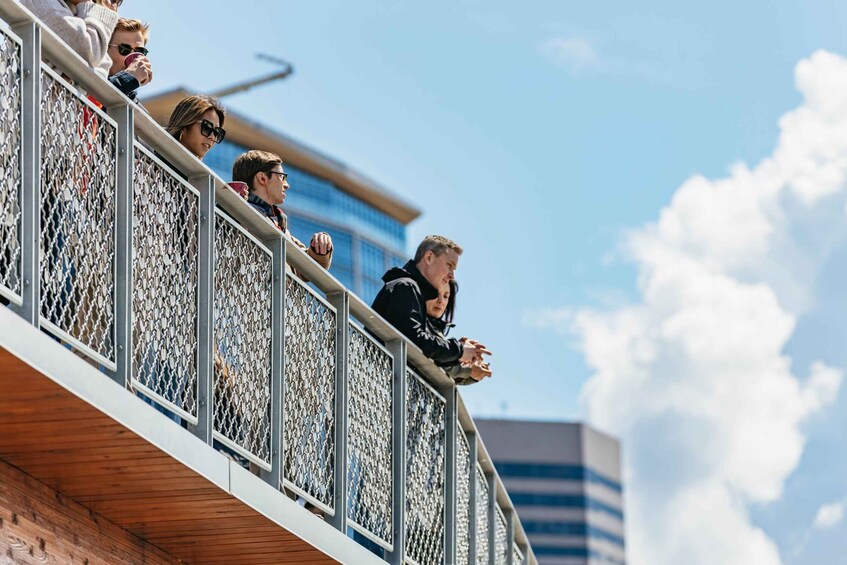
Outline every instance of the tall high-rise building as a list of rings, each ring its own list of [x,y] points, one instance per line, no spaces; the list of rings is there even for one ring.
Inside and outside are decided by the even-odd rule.
[[[546,565],[625,565],[625,543],[620,444],[617,440],[582,423],[566,423],[476,419],[476,424],[496,468],[508,491],[540,563]]]
[[[381,277],[388,268],[404,264],[407,259],[406,226],[420,215],[420,210],[352,168],[265,125],[228,110],[225,122],[226,139],[209,150],[204,162],[224,180],[230,181],[233,162],[237,156],[253,148],[276,153],[282,157],[290,186],[284,205],[291,233],[307,245],[313,232],[324,231],[333,236],[334,252],[331,273],[341,282],[369,304],[382,286]],[[144,99],[145,107],[160,124],[165,124],[173,108],[189,91],[177,89]]]

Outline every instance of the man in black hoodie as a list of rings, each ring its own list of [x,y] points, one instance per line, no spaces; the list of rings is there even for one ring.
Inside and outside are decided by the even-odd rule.
[[[432,235],[426,237],[419,246],[414,258],[401,268],[395,267],[386,272],[383,277],[384,285],[374,300],[372,308],[421,349],[426,356],[440,365],[458,362],[469,363],[475,360],[481,361],[482,354],[491,354],[484,346],[473,340],[465,339],[446,338],[433,330],[429,323],[426,310],[426,302],[437,297],[439,287],[453,279],[462,250],[458,244],[442,236]]]

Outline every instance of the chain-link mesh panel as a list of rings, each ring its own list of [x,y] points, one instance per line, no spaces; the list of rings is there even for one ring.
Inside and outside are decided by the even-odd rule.
[[[476,469],[476,536],[476,561],[477,565],[486,565],[489,561],[489,523],[488,516],[489,490],[486,476],[480,467],[477,464]]]
[[[509,552],[507,523],[503,514],[499,507],[495,507],[495,565],[506,565],[508,561],[508,553]]]
[[[41,128],[41,314],[44,325],[69,340],[99,361],[114,367],[114,303],[116,144],[116,128],[104,113],[82,99],[50,70],[42,68]]]
[[[457,480],[456,495],[456,543],[457,547],[456,560],[457,565],[465,565],[469,564],[470,500],[470,477],[473,468],[470,461],[470,451],[465,433],[460,428],[457,434],[457,453],[456,476]]]
[[[214,368],[215,377],[214,403],[214,431],[221,441],[264,468],[270,469],[270,399],[271,377],[271,302],[273,275],[272,256],[259,244],[243,232],[227,217],[216,210],[215,232],[214,293]]]
[[[336,381],[336,312],[295,277],[286,274],[284,413],[284,476],[286,483],[302,495],[326,509],[333,510],[334,482],[335,385]]]
[[[517,544],[513,544],[512,551],[512,557],[513,565],[524,565],[524,557],[522,552]]]
[[[21,293],[21,183],[22,107],[21,46],[0,28],[0,294],[19,302]]]
[[[193,423],[197,423],[198,274],[199,195],[183,181],[165,168],[140,145],[136,145],[134,151],[133,246],[133,330],[132,381],[135,388]]]
[[[349,520],[384,546],[389,547],[393,543],[392,528],[392,385],[393,364],[392,357],[358,328],[350,323],[348,363],[348,480],[349,484],[348,513]]]
[[[407,370],[406,407],[407,411],[406,468],[406,558],[412,562],[422,565],[435,565],[444,562],[444,483],[446,438],[445,400],[411,370]]]

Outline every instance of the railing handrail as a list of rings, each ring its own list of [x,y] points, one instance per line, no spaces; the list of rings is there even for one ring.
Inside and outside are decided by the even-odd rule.
[[[13,27],[25,24],[36,24],[41,31],[42,59],[58,66],[79,85],[96,98],[108,109],[126,107],[133,109],[134,139],[139,139],[160,154],[190,180],[208,178],[213,183],[215,203],[255,238],[266,243],[280,239],[284,241],[286,262],[299,271],[327,295],[346,294],[349,298],[349,313],[384,342],[401,342],[405,344],[407,360],[428,383],[441,393],[455,387],[453,380],[415,345],[356,295],[293,243],[289,237],[283,234],[266,218],[259,214],[241,197],[229,188],[228,184],[205,164],[196,158],[148,114],[126,98],[118,89],[95,73],[87,63],[67,46],[63,40],[16,0],[0,0],[0,18]],[[499,507],[513,516],[514,541],[524,549],[529,563],[536,563],[532,548],[509,496],[460,394],[456,394],[459,428],[476,442],[477,460],[486,475],[493,478],[496,489],[495,498]]]

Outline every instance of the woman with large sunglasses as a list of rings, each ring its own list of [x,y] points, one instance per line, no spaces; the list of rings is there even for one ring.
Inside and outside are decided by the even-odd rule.
[[[185,98],[176,105],[169,119],[166,130],[186,148],[201,161],[215,143],[220,143],[224,138],[226,133],[222,126],[225,118],[225,111],[215,98],[201,95],[193,95]]]
[[[216,99],[207,96],[193,95],[182,99],[174,109],[165,130],[201,161],[211,146],[224,138],[225,132],[220,126],[224,123],[225,112]],[[183,407],[186,400],[188,377],[173,368],[166,352],[158,350],[156,343],[142,345],[143,356],[140,365],[148,387],[159,396],[179,407]],[[155,248],[160,245],[164,248],[173,249],[177,246],[184,246],[187,257],[192,244],[178,237],[173,238],[166,232],[148,234],[148,248]],[[231,370],[224,362],[223,357],[218,353],[216,343],[214,361],[216,383],[230,379]],[[180,416],[137,391],[139,397],[177,423],[184,424]],[[187,221],[192,212],[184,204],[175,208],[179,218],[176,222]],[[187,180],[187,176],[157,151],[155,155],[177,174]]]
[[[108,44],[118,20],[117,8],[121,5],[122,0],[22,0],[22,4],[31,11],[51,29],[73,50],[89,63],[96,72],[106,79],[112,63],[107,53]]]

